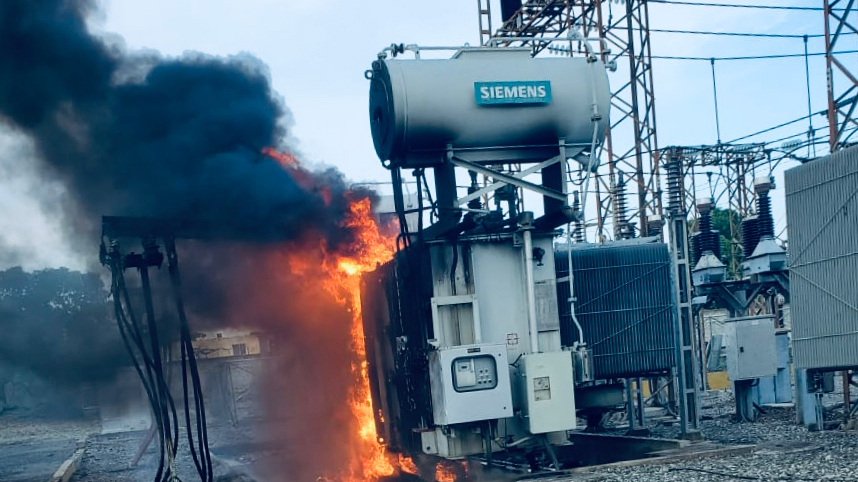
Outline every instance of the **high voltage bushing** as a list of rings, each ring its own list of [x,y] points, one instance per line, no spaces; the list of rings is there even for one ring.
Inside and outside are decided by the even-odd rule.
[[[771,211],[771,203],[768,193],[774,186],[771,177],[768,177],[755,179],[754,184],[754,188],[757,194],[757,213],[758,217],[757,226],[758,237],[763,237],[765,236],[774,237],[774,230],[773,219]]]
[[[628,224],[627,211],[627,202],[625,190],[625,182],[622,177],[622,173],[619,171],[619,180],[614,189],[614,192],[616,204],[616,210],[617,225],[615,229],[615,236],[619,239],[630,239],[633,235]]]
[[[579,192],[574,190],[573,195],[573,212],[579,213],[579,214],[573,224],[573,237],[576,243],[583,243],[585,239],[584,232],[583,213],[581,213],[581,206]]]
[[[674,215],[680,215],[684,214],[684,204],[681,181],[682,180],[681,167],[681,157],[671,154],[670,159],[665,165],[667,179],[668,199],[669,212]]]
[[[742,236],[742,246],[744,251],[744,255],[746,258],[751,256],[759,241],[760,237],[758,227],[758,217],[756,216],[751,216],[744,219],[741,224]]]
[[[693,260],[696,262],[706,251],[710,251],[719,259],[721,255],[720,242],[720,233],[716,230],[712,230],[711,214],[714,207],[712,199],[707,197],[698,199],[696,204],[698,212],[700,213],[698,232],[692,238]]]

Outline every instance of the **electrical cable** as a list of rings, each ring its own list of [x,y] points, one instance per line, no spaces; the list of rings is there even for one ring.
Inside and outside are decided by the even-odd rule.
[[[802,52],[797,54],[776,54],[766,55],[744,56],[722,57],[705,57],[683,56],[650,56],[651,59],[668,60],[681,60],[704,61],[709,61],[713,60],[722,61],[751,60],[760,60],[790,58],[805,57]],[[832,52],[832,55],[841,55],[858,53],[858,50],[846,50],[842,51]],[[806,55],[810,57],[821,56],[825,56],[827,52],[814,52]],[[629,54],[621,54],[618,56],[626,56]]]
[[[146,364],[148,375],[143,372],[134,350],[129,339],[129,335],[130,327],[127,319],[124,315],[121,302],[121,290],[118,283],[117,271],[122,269],[117,264],[111,263],[112,281],[111,291],[114,301],[114,306],[115,314],[121,337],[128,353],[133,363],[135,369],[143,385],[149,401],[150,405],[154,407],[156,403],[151,385],[151,372],[149,372],[149,363],[146,359],[144,349],[141,356]],[[156,480],[160,479],[164,461],[163,452],[160,452],[160,457]],[[160,431],[160,422],[156,425]],[[138,345],[138,349],[143,346]]]
[[[699,35],[726,36],[765,38],[782,38],[791,39],[816,38],[824,37],[824,34],[772,34],[748,32],[727,32],[705,31],[690,30],[668,29],[656,29],[650,28],[648,32],[655,33],[682,34]],[[844,32],[843,34],[855,35],[855,32]]]
[[[808,131],[808,142],[810,143],[808,146],[808,157],[811,157],[811,147],[814,133],[812,121],[811,94],[810,85],[808,50],[808,37],[806,34],[803,38],[805,57],[804,55],[807,98],[809,124]],[[813,146],[813,154],[815,157],[816,151],[815,146]]]
[[[795,53],[791,54],[767,54],[744,56],[729,56],[719,57],[685,56],[651,55],[647,57],[656,60],[677,60],[700,61],[710,61],[713,59],[719,61],[760,60],[806,57],[804,53]],[[575,50],[571,50],[565,47],[552,46],[547,49],[551,53],[570,55],[573,53],[585,54],[586,52]],[[842,55],[858,53],[858,50],[843,50],[831,52],[832,55]],[[630,54],[624,51],[611,56],[612,60],[621,57],[629,57]],[[813,52],[806,55],[810,57],[825,56],[827,52]],[[538,41],[541,39],[540,38],[525,38],[520,40]],[[640,59],[640,56],[635,57]]]
[[[754,9],[777,10],[806,11],[824,11],[824,8],[820,7],[787,6],[773,5],[734,4],[724,3],[693,2],[674,0],[649,0],[650,3],[690,6],[719,7],[742,8]],[[833,11],[841,11],[844,9],[830,9]]]
[[[781,128],[811,118],[813,114],[808,114],[810,115],[805,116],[779,124],[775,126],[771,127],[740,137],[731,140],[726,142],[725,144],[733,144],[740,141]]]
[[[115,244],[108,255],[102,243],[103,263],[109,266],[112,275],[111,292],[114,298],[114,308],[121,337],[143,386],[153,412],[153,422],[158,432],[159,460],[154,482],[180,482],[176,468],[176,457],[178,449],[179,423],[175,404],[161,360],[162,352],[155,322],[151,288],[148,270],[153,259],[159,264],[157,248],[153,240],[146,240],[144,254],[140,256],[138,268],[141,278],[149,339],[149,347],[144,340],[143,331],[134,312],[127,284],[124,277],[125,261]],[[180,290],[181,286],[174,240],[165,239],[171,278],[180,324],[179,330],[182,361],[181,366],[182,372],[185,418],[185,422],[190,449],[198,472],[203,482],[212,482],[214,472],[208,443],[207,424],[200,377],[194,354],[191,335]],[[190,399],[188,385],[188,372],[190,376],[196,419],[197,440],[195,445],[190,419]]]
[[[718,102],[717,89],[715,67],[715,60],[713,57],[710,61],[712,77],[712,81],[714,102],[714,109],[715,119],[717,138],[717,144],[720,145],[721,143],[721,138],[719,117]]]
[[[186,427],[189,446],[196,468],[203,482],[211,482],[213,478],[213,469],[208,440],[206,415],[202,390],[196,358],[193,350],[192,339],[181,293],[181,281],[178,264],[178,258],[174,239],[168,237],[165,241],[168,263],[168,267],[180,325],[180,337],[182,364],[182,376]],[[193,389],[196,417],[197,441],[199,454],[196,453],[191,427],[188,396],[187,375],[188,370],[190,372]]]
[[[172,469],[178,446],[178,419],[173,398],[169,388],[166,383],[162,361],[161,348],[152,300],[152,295],[147,262],[148,254],[155,250],[154,241],[150,239],[145,241],[143,265],[138,268],[141,280],[152,356],[154,363],[154,371],[156,379],[155,394],[163,425],[165,450],[168,457],[168,467],[164,480],[172,482],[177,477]]]
[[[154,417],[154,422],[158,432],[159,448],[159,463],[156,471],[155,482],[160,482],[168,480],[169,468],[165,474],[165,463],[167,446],[165,426],[169,428],[169,422],[165,422],[162,411],[158,409],[161,405],[159,385],[157,374],[154,370],[154,363],[147,353],[146,347],[141,335],[139,326],[133,312],[127,287],[124,277],[122,263],[118,251],[113,251],[112,256],[111,269],[117,291],[115,301],[117,321],[120,325],[120,333],[123,333],[123,323],[128,325],[126,329],[130,331],[137,348],[146,365],[146,377],[140,369],[133,351],[128,345],[130,355],[134,363],[148,396]],[[122,305],[121,299],[125,299],[125,309],[129,312],[126,318]],[[130,318],[131,323],[127,324]]]

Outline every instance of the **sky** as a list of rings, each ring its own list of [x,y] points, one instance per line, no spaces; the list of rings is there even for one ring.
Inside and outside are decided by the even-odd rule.
[[[356,2],[273,0],[149,0],[145,2],[105,0],[90,29],[133,50],[155,50],[166,56],[179,56],[190,50],[225,56],[248,52],[268,64],[272,83],[289,111],[290,139],[297,152],[310,163],[337,167],[352,181],[386,181],[390,176],[377,160],[370,135],[367,108],[369,82],[363,77],[379,50],[392,43],[416,43],[424,46],[478,44],[477,4],[476,0],[437,0],[430,2],[387,0]],[[62,187],[40,176],[33,166],[27,140],[7,131],[0,135],[0,231],[3,237],[0,269],[21,263],[26,269],[57,266],[84,267],[85,261],[62,241],[54,204],[62,200]],[[807,114],[807,96],[803,57],[788,59],[716,62],[716,71],[721,139],[727,141]],[[717,141],[714,117],[711,67],[708,61],[655,60],[653,66],[659,146],[713,144]],[[820,34],[823,30],[823,13],[650,4],[650,28],[669,29],[790,34]],[[653,56],[715,57],[803,53],[803,40],[652,33]],[[814,112],[826,108],[824,57],[810,58],[811,105]],[[773,192],[777,233],[785,226],[782,191]],[[807,130],[806,122],[753,140],[769,140]],[[819,7],[822,2],[753,0],[760,3]],[[823,52],[822,38],[809,39],[810,52]],[[619,71],[608,78],[615,84],[626,82]],[[824,117],[814,116],[814,128],[826,125]],[[782,189],[782,171],[775,171],[777,186]]]

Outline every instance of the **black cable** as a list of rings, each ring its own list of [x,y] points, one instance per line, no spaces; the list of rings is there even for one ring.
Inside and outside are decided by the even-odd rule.
[[[154,407],[156,403],[151,385],[152,383],[151,379],[145,374],[141,368],[129,339],[129,331],[128,321],[125,317],[122,308],[120,293],[116,271],[122,269],[112,265],[112,295],[114,299],[114,310],[122,340],[131,359],[135,369],[144,387],[150,406]],[[163,451],[159,450],[160,458],[156,480],[160,479],[160,474],[163,469],[163,461],[164,463]],[[160,423],[156,423],[156,427],[160,429]],[[138,346],[138,350],[142,347]]]
[[[424,240],[423,237],[424,224],[423,219],[424,214],[423,211],[424,206],[423,203],[423,185],[421,182],[421,177],[425,178],[425,172],[422,168],[414,171],[416,176],[418,209],[417,232],[418,245],[422,245]]]
[[[400,233],[403,237],[403,245],[407,248],[410,244],[410,239],[407,219],[404,213],[398,212],[398,217]],[[399,196],[401,199],[402,184],[401,169],[397,167],[391,170],[391,179],[395,197],[396,198],[396,191],[400,192]]]
[[[133,329],[133,334],[138,347],[146,363],[148,379],[140,377],[145,387],[149,383],[151,387],[150,406],[152,410],[155,425],[158,433],[159,449],[159,463],[156,471],[155,482],[160,482],[165,479],[164,468],[166,444],[165,424],[162,413],[159,409],[160,405],[159,392],[157,384],[157,376],[154,370],[154,363],[148,355],[136,318],[133,313],[130,297],[124,277],[123,266],[118,266],[114,271],[113,275],[117,280],[117,285],[121,292]],[[118,318],[125,318],[120,304],[117,314]],[[122,262],[117,259],[117,263]]]
[[[118,317],[126,322],[133,339],[144,360],[148,377],[141,378],[145,387],[148,382],[152,395],[151,400],[153,413],[159,436],[159,469],[156,474],[156,482],[170,480],[172,473],[172,468],[164,466],[164,459],[168,450],[171,458],[175,458],[178,447],[178,418],[174,401],[162,369],[158,370],[161,355],[160,350],[160,343],[156,341],[148,350],[142,336],[142,331],[134,312],[123,270],[121,266],[114,271],[121,297],[125,302],[125,309],[128,313],[127,319],[120,305]],[[150,339],[153,332],[150,325]],[[157,331],[155,337],[157,341]]]
[[[674,0],[648,0],[648,3],[668,4],[673,5],[695,6],[716,7],[744,8],[755,9],[778,10],[807,11],[825,11],[822,7],[783,6],[775,5],[732,4],[726,3],[693,2]],[[843,9],[830,9],[833,11],[843,11]]]
[[[151,348],[157,384],[156,396],[162,415],[162,420],[167,421],[164,425],[165,439],[171,443],[167,448],[173,460],[176,456],[178,443],[178,419],[176,413],[174,401],[169,388],[166,383],[161,356],[161,350],[151,293],[151,287],[149,277],[148,266],[144,265],[138,269],[141,279]],[[168,467],[165,476],[165,480],[169,480],[173,468]]]
[[[171,482],[179,479],[173,471],[173,465],[178,449],[179,423],[174,401],[161,360],[161,347],[155,323],[147,264],[151,261],[144,255],[139,268],[148,323],[149,345],[144,341],[143,332],[135,316],[124,274],[123,258],[116,248],[103,258],[103,263],[110,267],[112,276],[111,290],[114,297],[114,309],[121,336],[136,371],[142,382],[152,409],[154,423],[158,433],[159,449],[159,461],[154,482]],[[180,324],[181,363],[186,427],[190,449],[202,482],[212,482],[214,473],[208,439],[207,426],[201,381],[180,289],[181,288],[174,240],[165,238],[165,245],[170,259],[170,272]],[[196,414],[197,448],[195,446],[190,419],[190,399],[193,395]],[[157,253],[157,249],[151,244],[145,247],[150,254],[153,247]],[[169,454],[171,463],[167,466],[165,459]],[[188,372],[191,380],[191,391],[188,387]]]
[[[201,385],[197,363],[192,343],[192,339],[181,293],[181,281],[175,242],[171,237],[164,240],[167,253],[168,267],[178,315],[180,323],[180,338],[182,358],[182,376],[186,426],[189,445],[197,470],[203,482],[211,482],[213,478],[213,469],[208,440],[206,415]],[[195,451],[190,419],[187,382],[186,360],[190,372],[196,412],[198,455]]]

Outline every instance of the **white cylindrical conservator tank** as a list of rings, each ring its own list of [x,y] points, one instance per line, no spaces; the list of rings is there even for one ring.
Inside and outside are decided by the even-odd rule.
[[[583,58],[532,58],[529,49],[464,48],[448,60],[382,59],[373,63],[370,93],[370,112],[372,135],[377,154],[384,161],[403,166],[415,166],[442,161],[448,144],[455,149],[483,149],[517,147],[557,146],[560,139],[565,139],[566,145],[591,145],[595,133],[597,143],[603,139],[609,121],[610,91],[604,63]]]

